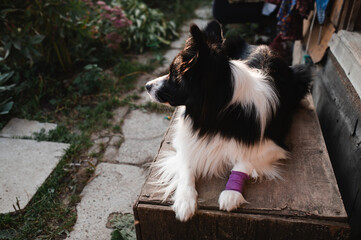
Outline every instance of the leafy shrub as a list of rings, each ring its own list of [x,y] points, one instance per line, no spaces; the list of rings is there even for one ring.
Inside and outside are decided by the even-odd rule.
[[[141,52],[148,48],[158,48],[165,45],[169,45],[171,40],[177,36],[176,27],[175,23],[172,21],[167,21],[164,17],[163,13],[158,10],[149,8],[146,4],[137,0],[118,0],[123,8],[125,13],[127,17],[133,24],[126,28],[123,41],[127,50],[131,49],[136,51]]]
[[[83,0],[93,11],[89,11],[90,21],[89,21],[92,25],[93,38],[103,38],[109,48],[116,50],[120,47],[120,43],[122,42],[124,32],[124,28],[131,25],[132,23],[125,15],[122,10],[119,4],[115,2],[112,4],[101,1],[94,2],[90,0]]]
[[[75,63],[84,61],[87,62],[97,60],[94,56],[94,52],[102,53],[102,49],[107,46],[113,49],[117,47],[122,39],[122,29],[132,24],[125,16],[119,4],[109,5],[102,1],[94,2],[90,0],[45,0],[41,1],[25,0],[15,0],[11,1],[0,1],[0,61],[4,60],[6,64],[13,69],[19,69],[25,66],[31,66],[39,61],[41,64],[61,66],[58,70],[66,71],[72,68]]]
[[[7,65],[12,68],[20,68],[29,65],[33,65],[36,61],[40,61],[50,64],[60,65],[64,70],[69,69],[72,64],[74,58],[78,57],[80,53],[79,48],[79,43],[85,43],[85,39],[90,38],[91,34],[91,28],[82,20],[86,13],[85,4],[79,0],[66,0],[62,1],[54,0],[39,1],[25,0],[15,0],[13,1],[3,1],[0,5],[1,10],[0,15],[1,20],[0,27],[0,37],[2,45],[1,53]]]
[[[2,74],[0,71],[0,115],[3,115],[9,113],[9,112],[12,108],[13,104],[12,97],[5,93],[13,89],[15,86],[15,84],[5,85],[6,82],[13,76],[14,72],[12,70],[11,72],[5,73]]]
[[[84,71],[79,74],[78,75],[74,80],[74,82],[73,82],[77,89],[80,95],[86,95],[93,94],[97,93],[100,89],[101,88],[102,72],[103,70],[96,64],[89,64],[84,67]]]

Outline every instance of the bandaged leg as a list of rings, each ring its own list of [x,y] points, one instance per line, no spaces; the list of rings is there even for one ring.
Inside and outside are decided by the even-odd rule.
[[[220,209],[223,210],[227,211],[231,211],[237,208],[241,205],[248,202],[244,199],[244,198],[242,194],[244,183],[249,179],[249,175],[245,173],[240,171],[236,171],[232,170],[224,191],[222,191],[221,196],[220,194],[219,201]]]

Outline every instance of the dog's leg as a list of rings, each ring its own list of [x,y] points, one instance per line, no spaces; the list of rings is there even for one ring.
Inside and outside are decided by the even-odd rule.
[[[198,194],[195,188],[195,177],[187,163],[182,166],[181,165],[178,174],[179,174],[178,183],[176,190],[173,197],[174,201],[172,208],[175,212],[177,219],[181,221],[186,221],[191,218],[194,214],[197,206],[197,198]]]
[[[251,172],[251,167],[241,163],[238,163],[233,167],[232,172],[230,178],[227,184],[226,190],[222,191],[219,198],[219,205],[221,210],[230,211],[236,209],[243,204],[248,202],[244,199],[244,198],[241,192],[244,181],[246,180]],[[231,188],[228,191],[227,188]],[[228,186],[231,185],[230,187]]]

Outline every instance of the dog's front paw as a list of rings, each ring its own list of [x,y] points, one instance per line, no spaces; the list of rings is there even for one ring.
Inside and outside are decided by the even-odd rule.
[[[190,190],[186,192],[183,192],[183,194],[178,193],[175,197],[174,203],[172,207],[176,215],[176,218],[181,221],[184,222],[190,219],[195,213],[197,206],[197,192],[194,190]]]
[[[219,199],[218,203],[219,201],[220,210],[228,211],[229,212],[236,209],[240,206],[245,203],[248,203],[240,192],[231,190],[224,190],[220,195]]]

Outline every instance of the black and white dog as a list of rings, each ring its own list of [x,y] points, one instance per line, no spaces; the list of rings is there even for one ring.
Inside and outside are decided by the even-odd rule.
[[[147,83],[146,88],[154,100],[174,106],[185,106],[176,122],[173,144],[176,151],[168,154],[155,164],[155,169],[164,191],[164,200],[172,193],[174,202],[172,207],[180,221],[186,221],[194,215],[197,205],[197,192],[195,188],[195,180],[200,177],[223,176],[228,172],[240,173],[253,178],[264,177],[271,179],[280,177],[276,161],[289,157],[283,141],[289,127],[293,112],[298,106],[300,101],[309,91],[311,80],[309,70],[303,65],[290,67],[266,46],[250,46],[241,39],[224,39],[219,22],[213,21],[202,31],[195,25],[190,26],[190,36],[183,49],[175,58],[170,66],[168,74]],[[220,194],[219,201],[221,210],[231,211],[246,202],[242,195],[241,190],[227,189]],[[243,179],[233,179],[231,184],[242,184]]]

